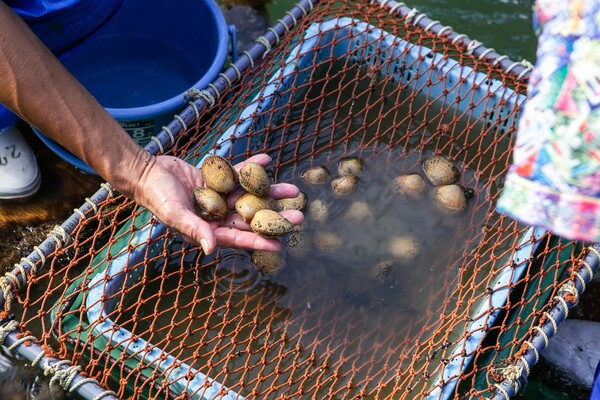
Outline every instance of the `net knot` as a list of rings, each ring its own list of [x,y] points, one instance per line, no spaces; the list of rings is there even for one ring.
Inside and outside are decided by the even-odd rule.
[[[2,292],[4,299],[4,308],[6,312],[10,312],[12,305],[13,296],[12,293],[13,287],[9,279],[5,276],[1,276],[0,279],[0,289]]]
[[[519,365],[510,365],[500,369],[498,371],[503,380],[510,384],[513,388],[515,393],[519,393],[520,389],[524,386],[522,381],[527,377],[523,375],[524,367]]]
[[[59,225],[55,225],[52,229],[50,233],[49,232],[48,237],[53,238],[56,243],[57,247],[59,248],[69,243],[71,239],[70,235],[69,235],[63,227]],[[95,212],[97,212],[97,208],[95,208]]]
[[[80,366],[69,365],[71,363],[67,360],[60,360],[50,366],[46,365],[43,366],[45,376],[51,376],[49,383],[50,388],[57,385],[61,386],[64,390],[69,391],[71,384],[74,379],[82,369]],[[60,368],[65,365],[68,365],[66,368]]]
[[[208,90],[200,90],[196,88],[193,88],[186,91],[185,96],[186,98],[197,99],[203,99],[207,103],[209,108],[211,108],[215,105],[216,101],[214,97],[212,95]]]
[[[579,297],[579,293],[576,288],[572,283],[564,283],[559,289],[556,295],[575,305],[578,303]]]
[[[4,344],[4,342],[7,336],[12,332],[18,329],[19,325],[18,321],[12,319],[7,322],[0,325],[0,344]]]

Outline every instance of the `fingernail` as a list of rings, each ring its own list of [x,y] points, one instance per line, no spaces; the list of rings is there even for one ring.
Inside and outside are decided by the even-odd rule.
[[[205,240],[207,239],[201,239],[200,243],[204,253],[207,255],[211,254],[210,253],[209,250],[209,246],[207,241]]]

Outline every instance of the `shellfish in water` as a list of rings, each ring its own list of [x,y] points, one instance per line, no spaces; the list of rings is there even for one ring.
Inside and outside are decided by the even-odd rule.
[[[378,263],[372,267],[370,271],[370,275],[376,280],[383,284],[390,280],[394,274],[394,265],[393,261],[387,260]]]
[[[420,245],[418,241],[413,237],[409,235],[403,235],[391,239],[388,246],[389,251],[391,255],[400,260],[405,261],[410,261],[417,257],[420,252]]]
[[[258,250],[253,250],[251,256],[251,261],[257,268],[261,273],[270,274],[276,273],[283,268],[285,263],[283,257],[281,253],[277,252]]]
[[[360,221],[369,220],[373,219],[373,212],[371,206],[367,202],[361,201],[353,201],[349,206],[345,214],[347,218],[356,221]]]
[[[357,190],[359,178],[354,175],[345,175],[343,176],[339,176],[333,179],[331,183],[332,190],[335,195],[342,196],[347,196],[351,194]]]
[[[308,208],[308,214],[310,219],[314,221],[322,224],[327,222],[329,218],[329,207],[327,203],[323,200],[319,199],[315,199],[309,203]]]
[[[433,194],[436,206],[440,209],[448,213],[453,214],[459,213],[467,208],[467,197],[463,188],[458,185],[455,184],[451,185],[447,185],[438,187],[434,189]]]
[[[264,209],[276,210],[277,206],[277,201],[269,197],[265,197],[257,196],[251,193],[245,193],[236,201],[235,206],[237,212],[246,222],[250,222],[254,217],[257,211]]]
[[[228,216],[229,212],[228,206],[226,201],[221,194],[210,188],[204,188],[196,187],[194,190],[195,204],[200,216],[204,219],[208,221],[218,220],[226,218]]]
[[[424,180],[420,174],[412,174],[402,175],[395,178],[394,181],[395,188],[398,193],[403,196],[414,199],[418,199],[422,197],[425,192],[426,188],[426,184]]]
[[[264,237],[271,238],[286,235],[294,230],[294,225],[283,216],[272,210],[264,209],[256,212],[250,224],[252,230],[256,233]]]
[[[338,174],[343,176],[344,175],[353,175],[357,176],[361,174],[363,169],[364,163],[362,160],[356,157],[345,157],[340,160],[338,164]]]
[[[437,155],[429,158],[423,163],[423,167],[425,174],[431,183],[435,186],[439,186],[452,184],[456,182],[460,176],[460,172],[454,165],[452,162],[441,156]]]
[[[201,173],[206,186],[220,193],[227,193],[233,190],[238,181],[237,173],[228,161],[222,157],[215,155],[209,155],[204,160],[201,167]]]
[[[301,173],[301,179],[307,183],[313,185],[321,185],[326,184],[330,177],[330,173],[328,169],[324,166],[319,166],[317,167],[313,167],[306,170]]]
[[[332,252],[340,248],[343,243],[342,239],[336,234],[332,232],[317,232],[314,236],[314,242],[317,248],[324,252]]]
[[[287,241],[287,252],[294,257],[300,258],[304,256],[308,252],[309,248],[307,239],[305,233],[298,231],[294,231],[289,237]]]
[[[270,184],[268,176],[264,168],[260,164],[253,162],[248,162],[239,170],[239,184],[247,191],[255,195],[264,197],[269,195]]]

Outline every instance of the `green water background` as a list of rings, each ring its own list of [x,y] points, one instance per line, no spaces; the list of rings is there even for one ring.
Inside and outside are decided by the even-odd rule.
[[[532,21],[534,0],[409,0],[403,2],[410,8],[416,8],[419,12],[424,13],[433,20],[437,20],[444,25],[449,25],[458,33],[466,34],[470,39],[480,41],[486,48],[492,48],[501,55],[506,55],[513,61],[527,60],[535,63],[535,53],[537,40],[534,31]],[[571,399],[570,395],[561,391],[542,379],[536,372],[534,367],[526,390],[517,398],[529,400],[539,399],[560,400]],[[292,0],[274,0],[266,6],[269,20],[276,21],[297,2]]]

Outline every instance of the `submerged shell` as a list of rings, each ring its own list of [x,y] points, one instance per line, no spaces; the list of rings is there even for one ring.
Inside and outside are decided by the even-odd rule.
[[[402,236],[394,237],[389,241],[388,247],[390,254],[394,256],[394,257],[403,261],[410,261],[419,255],[420,251],[420,245],[418,241],[413,237],[409,235],[404,235]]]
[[[251,193],[246,193],[239,197],[235,204],[235,208],[237,212],[246,222],[250,222],[254,217],[257,211],[264,209],[268,209],[275,210],[277,204],[275,200],[269,197],[265,197],[257,196]]]
[[[458,185],[454,184],[439,187],[434,189],[433,194],[436,206],[442,210],[451,214],[459,213],[467,208],[467,198],[464,189]]]
[[[349,206],[345,214],[347,218],[352,220],[359,221],[369,220],[373,218],[373,213],[372,208],[367,202],[361,201],[353,201]]]
[[[424,180],[421,175],[414,173],[416,174],[411,174],[403,175],[399,176],[394,179],[395,189],[400,195],[414,199],[418,199],[422,197],[425,192],[426,188],[426,184]]]
[[[265,197],[269,195],[270,183],[267,173],[261,164],[253,162],[248,162],[239,170],[239,182],[242,187],[250,193]]]
[[[340,160],[338,164],[338,174],[343,176],[344,175],[353,175],[357,176],[361,174],[363,169],[364,161],[356,157],[345,157]]]
[[[215,155],[210,155],[205,158],[201,167],[201,173],[206,186],[220,193],[227,193],[233,190],[238,180],[236,172],[228,161],[222,157]]]
[[[221,194],[212,189],[196,187],[194,190],[195,204],[200,216],[204,219],[208,221],[224,219],[228,216],[229,212],[228,206],[226,201]]]
[[[298,231],[294,231],[289,237],[287,241],[287,249],[288,253],[294,257],[298,257],[299,258],[303,256],[308,252],[309,248],[307,238],[305,233]]]
[[[256,213],[250,224],[253,231],[258,234],[264,237],[271,238],[286,235],[294,230],[294,225],[288,220],[286,218],[275,211],[264,209],[257,212]]]
[[[370,276],[379,282],[384,283],[388,281],[393,277],[394,273],[394,262],[390,260],[386,260],[378,263],[373,266],[370,271]]]
[[[461,174],[451,161],[441,156],[436,155],[429,158],[423,164],[423,168],[426,175],[430,182],[435,186],[448,185],[456,182]]]
[[[329,219],[329,207],[327,203],[323,200],[319,199],[315,199],[309,203],[308,208],[308,214],[310,219],[316,222],[321,223],[326,223]]]
[[[357,190],[359,178],[354,175],[345,175],[343,176],[339,176],[333,179],[331,183],[331,188],[332,186],[333,193],[339,196],[347,196],[351,194]]]
[[[343,240],[336,234],[332,232],[316,232],[314,236],[314,240],[315,246],[319,249],[324,252],[332,252],[340,248],[343,242]]]
[[[316,166],[318,167],[313,167],[303,171],[301,175],[301,179],[307,183],[313,185],[321,185],[326,184],[330,177],[330,174],[327,168],[323,166]]]
[[[277,252],[258,250],[253,250],[251,256],[251,261],[257,268],[261,273],[270,274],[277,272],[283,268],[285,263],[283,257],[281,253]]]
[[[300,191],[299,195],[293,198],[284,198],[279,200],[279,205],[282,210],[295,210],[302,211],[306,208],[307,202],[307,198],[305,193],[301,192]]]

